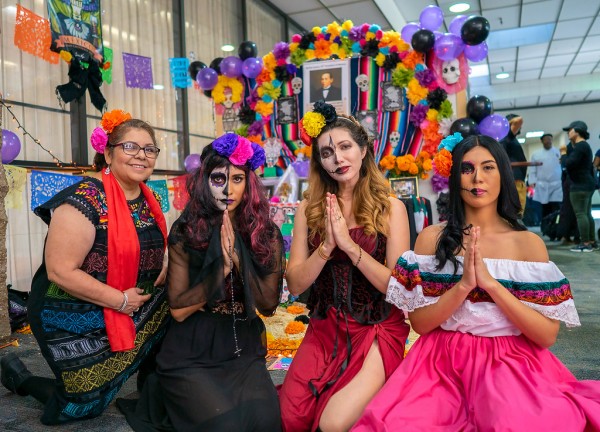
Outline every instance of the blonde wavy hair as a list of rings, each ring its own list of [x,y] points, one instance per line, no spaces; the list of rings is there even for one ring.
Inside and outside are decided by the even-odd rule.
[[[359,146],[361,151],[366,148],[366,154],[362,161],[359,179],[353,191],[353,207],[352,211],[358,225],[363,227],[365,234],[370,235],[381,234],[387,236],[389,232],[388,216],[391,208],[389,198],[392,193],[388,183],[379,170],[375,161],[373,147],[366,131],[354,117],[339,115],[336,121],[325,126],[319,135],[336,128],[346,129],[350,134],[352,138]],[[309,234],[309,241],[313,240],[318,233],[320,238],[325,238],[325,220],[324,216],[326,209],[325,199],[327,191],[337,195],[338,191],[338,184],[324,169],[321,164],[320,152],[318,150],[318,137],[312,139],[312,146],[315,147],[310,160],[309,188],[303,193],[307,203],[305,212]],[[343,209],[343,203],[338,199],[339,206]]]

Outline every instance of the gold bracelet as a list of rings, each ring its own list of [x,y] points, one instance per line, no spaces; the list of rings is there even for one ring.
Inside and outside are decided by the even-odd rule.
[[[322,250],[322,248],[324,244],[324,242],[322,242],[319,246],[317,250],[318,254],[323,260],[327,261],[332,259],[332,258],[331,254],[330,256],[325,255],[325,254]]]
[[[358,245],[357,245],[359,248],[359,256],[356,262],[355,264],[354,262],[354,266],[357,267],[361,260],[362,256],[362,248]]]

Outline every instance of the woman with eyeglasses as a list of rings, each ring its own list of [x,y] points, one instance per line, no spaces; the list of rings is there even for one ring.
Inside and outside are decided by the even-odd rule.
[[[121,111],[111,111],[103,116],[101,125],[92,132],[92,147],[96,150],[95,165],[98,172],[65,189],[33,211],[49,225],[42,264],[33,279],[28,311],[32,330],[40,346],[42,354],[55,374],[55,379],[33,376],[17,356],[11,353],[1,358],[1,382],[8,389],[20,395],[30,395],[45,404],[40,422],[49,425],[96,417],[103,412],[129,377],[139,369],[149,371],[154,369],[153,352],[164,335],[169,312],[164,285],[166,271],[163,261],[166,244],[166,223],[157,197],[144,183],[152,174],[159,151],[152,126]]]

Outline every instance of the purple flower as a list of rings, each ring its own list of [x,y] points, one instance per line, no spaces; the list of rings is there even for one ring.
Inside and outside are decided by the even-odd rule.
[[[219,155],[229,158],[236,148],[238,144],[238,135],[231,133],[227,133],[213,141],[212,146]]]
[[[296,73],[297,71],[297,67],[293,64],[287,64],[286,66],[287,72],[291,75],[297,74]]]
[[[273,49],[273,53],[275,58],[278,59],[285,59],[290,55],[290,51],[289,46],[286,42],[279,42],[277,43],[276,43]]]
[[[253,90],[250,94],[246,99],[248,105],[252,107],[253,106],[261,99],[258,94],[256,90]]]
[[[362,33],[361,26],[355,26],[353,27],[352,27],[349,33],[349,39],[354,41],[358,41],[362,39]]]
[[[248,159],[247,163],[251,170],[255,170],[261,166],[265,164],[266,159],[264,149],[259,145],[255,143],[251,144],[253,151],[253,155]]]
[[[428,105],[419,104],[415,106],[414,107],[410,115],[409,121],[414,125],[418,128],[422,122],[426,119],[427,112],[429,109]]]
[[[262,121],[254,121],[248,128],[248,135],[262,135],[263,125]]]
[[[435,83],[435,76],[432,71],[433,70],[427,69],[415,73],[415,77],[421,86],[428,88],[434,81]]]
[[[448,191],[449,187],[449,178],[448,178],[436,173],[435,172],[431,178],[432,190],[436,193],[445,192],[443,191]]]

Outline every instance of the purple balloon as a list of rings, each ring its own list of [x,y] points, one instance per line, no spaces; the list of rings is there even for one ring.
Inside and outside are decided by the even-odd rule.
[[[457,15],[452,21],[449,26],[449,32],[458,36],[462,35],[461,34],[461,30],[462,26],[467,19],[469,17],[465,15]]]
[[[184,163],[185,170],[189,173],[193,172],[201,166],[201,158],[199,154],[190,154],[185,158]]]
[[[257,77],[261,72],[263,67],[263,63],[261,59],[254,57],[250,57],[243,61],[242,68],[242,74],[248,78],[253,79]]]
[[[443,13],[441,9],[437,6],[430,5],[423,9],[420,15],[420,20],[421,28],[427,29],[433,31],[438,29],[443,22]]]
[[[436,40],[434,46],[434,50],[437,57],[445,61],[449,61],[458,57],[462,52],[464,48],[464,43],[460,37],[451,33],[445,33]]]
[[[21,148],[21,144],[18,136],[14,132],[4,129],[2,131],[2,143],[1,156],[3,164],[9,164],[17,157],[20,152]]]
[[[204,68],[199,71],[196,77],[196,80],[199,86],[204,90],[210,90],[214,88],[218,82],[218,76],[217,72],[213,69],[209,67],[210,68]]]
[[[418,24],[414,22],[410,22],[403,27],[401,33],[401,37],[406,43],[410,44],[412,39],[412,37],[420,28],[419,24]]]
[[[469,60],[476,62],[484,60],[487,56],[488,52],[488,47],[485,41],[477,45],[464,45],[464,51],[465,57]]]
[[[230,78],[235,78],[239,77],[242,73],[242,66],[243,64],[241,59],[234,56],[230,56],[223,59],[220,65],[221,73],[226,76]]]
[[[498,114],[493,114],[488,116],[481,120],[479,124],[479,130],[480,134],[489,136],[499,141],[507,135],[509,130],[509,123],[507,119],[503,116]]]
[[[442,32],[438,31],[433,31],[433,32],[435,39],[436,40],[440,38],[443,34]]]

